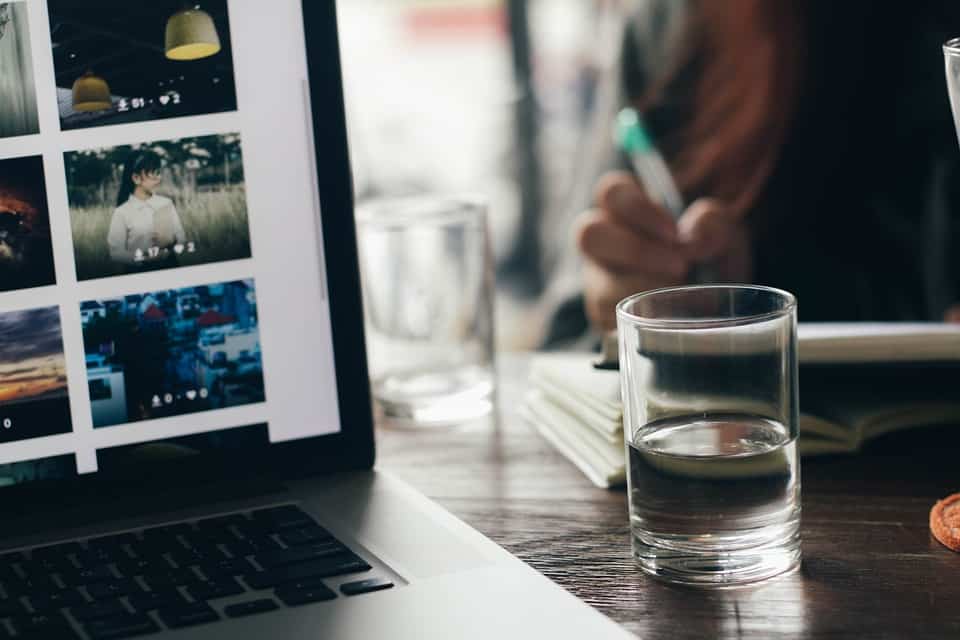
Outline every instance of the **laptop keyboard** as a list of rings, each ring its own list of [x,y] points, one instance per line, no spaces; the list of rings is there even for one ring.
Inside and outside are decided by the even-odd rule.
[[[0,556],[0,640],[46,638],[113,640],[247,616],[389,588],[394,585],[389,580],[372,575],[371,566],[295,505],[285,505],[248,512],[155,527],[136,531],[47,546]],[[348,577],[335,591],[324,579]]]

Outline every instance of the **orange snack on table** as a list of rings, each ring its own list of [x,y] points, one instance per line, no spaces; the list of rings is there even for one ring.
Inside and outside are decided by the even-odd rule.
[[[945,546],[954,551],[960,552],[960,493],[955,493],[937,502],[931,510],[930,515],[930,528],[935,538]]]

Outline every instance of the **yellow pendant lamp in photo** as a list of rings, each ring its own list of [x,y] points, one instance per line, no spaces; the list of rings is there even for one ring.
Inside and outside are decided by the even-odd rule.
[[[221,45],[218,33],[212,17],[198,6],[191,8],[186,8],[172,15],[167,21],[165,33],[165,54],[168,59],[182,61],[195,60],[211,56],[221,51]]]
[[[78,112],[86,112],[106,110],[111,108],[112,104],[110,88],[105,80],[88,70],[73,83],[72,90],[73,109]]]

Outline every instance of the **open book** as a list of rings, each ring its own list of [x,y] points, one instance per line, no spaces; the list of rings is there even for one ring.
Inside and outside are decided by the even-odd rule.
[[[855,452],[863,442],[894,430],[960,421],[960,394],[955,393],[955,381],[960,380],[960,327],[937,324],[800,325],[800,455]],[[595,353],[547,353],[536,356],[531,365],[530,384],[521,415],[598,486],[607,487],[625,483],[624,430],[618,371],[594,369]],[[724,408],[711,398],[710,408],[717,410]],[[736,409],[743,410],[743,402],[738,402]]]

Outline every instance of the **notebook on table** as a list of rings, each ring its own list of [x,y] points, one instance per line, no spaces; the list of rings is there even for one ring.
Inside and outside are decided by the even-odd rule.
[[[827,323],[799,325],[798,333],[800,372],[800,455],[853,453],[869,440],[894,431],[916,427],[960,422],[960,401],[953,390],[960,377],[960,326],[929,323]],[[522,411],[527,421],[600,487],[616,486],[625,483],[622,408],[618,373],[614,367],[596,368],[597,355],[586,353],[546,353],[535,356],[530,370],[530,385]],[[736,401],[737,410],[743,410],[743,401]]]

